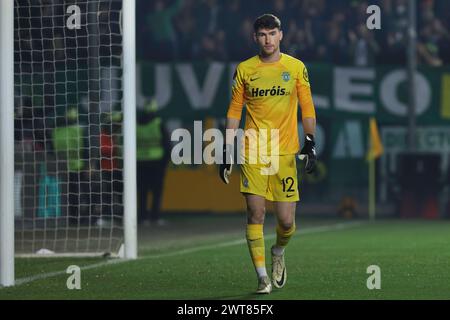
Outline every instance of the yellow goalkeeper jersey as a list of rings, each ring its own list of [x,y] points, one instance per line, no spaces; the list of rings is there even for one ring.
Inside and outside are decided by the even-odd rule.
[[[242,62],[238,65],[233,78],[232,97],[227,113],[227,117],[240,120],[244,103],[246,107],[246,118],[244,130],[255,129],[249,131],[259,132],[264,128],[267,133],[271,129],[278,129],[279,139],[279,146],[278,155],[298,153],[299,149],[297,118],[298,103],[300,103],[302,118],[316,118],[311,92],[307,69],[302,61],[281,52],[279,61],[271,63],[263,63],[258,55]],[[267,154],[270,154],[271,147],[269,141],[272,134],[268,133],[267,148]],[[249,150],[246,142],[245,148]]]

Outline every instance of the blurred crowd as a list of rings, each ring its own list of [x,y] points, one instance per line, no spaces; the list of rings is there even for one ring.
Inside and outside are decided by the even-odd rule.
[[[256,48],[252,38],[254,19],[264,13],[273,13],[281,19],[284,36],[282,43],[282,51],[308,62],[319,61],[345,65],[368,66],[378,63],[383,64],[404,64],[406,60],[408,13],[408,0],[288,0],[263,1],[259,0],[161,0],[151,1],[137,0],[137,14],[138,58],[142,60],[166,61],[240,61],[254,55]],[[417,51],[419,63],[434,66],[450,64],[450,0],[417,0]],[[381,30],[369,30],[366,26],[366,21],[369,16],[366,12],[367,7],[372,4],[380,5],[381,11]]]

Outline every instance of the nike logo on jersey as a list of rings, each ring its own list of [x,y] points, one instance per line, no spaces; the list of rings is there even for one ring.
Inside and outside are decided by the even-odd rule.
[[[261,77],[257,77],[255,78],[250,78],[250,80],[251,82],[256,80],[260,78]]]
[[[295,195],[293,194],[289,194],[291,195],[286,195],[287,198],[293,197]]]

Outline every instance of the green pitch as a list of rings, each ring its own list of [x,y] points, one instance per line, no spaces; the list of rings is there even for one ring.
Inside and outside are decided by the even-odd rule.
[[[243,234],[245,220],[240,217],[201,217],[177,218],[165,229],[140,230],[140,260],[108,264],[106,259],[16,259],[16,277],[19,284],[14,288],[0,288],[0,299],[325,299],[450,299],[450,221],[411,221],[389,220],[371,223],[360,220],[354,222],[323,220],[299,220],[297,233],[291,241],[286,252],[288,280],[284,289],[274,289],[271,295],[259,296],[253,294],[257,283]],[[67,290],[66,283],[69,274],[64,273],[68,266],[74,264],[81,267],[81,290]],[[381,271],[381,289],[368,290],[366,284],[369,275],[366,268],[371,265],[378,265]],[[268,270],[270,271],[270,260],[269,249],[273,242],[273,218],[268,217],[265,232]]]

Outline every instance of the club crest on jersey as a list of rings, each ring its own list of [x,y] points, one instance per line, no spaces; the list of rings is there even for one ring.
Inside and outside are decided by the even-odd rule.
[[[282,76],[283,81],[288,82],[290,79],[290,73],[288,72],[283,72],[281,76]]]
[[[305,81],[309,83],[309,78],[308,73],[306,68],[304,68],[303,71],[303,77]]]

